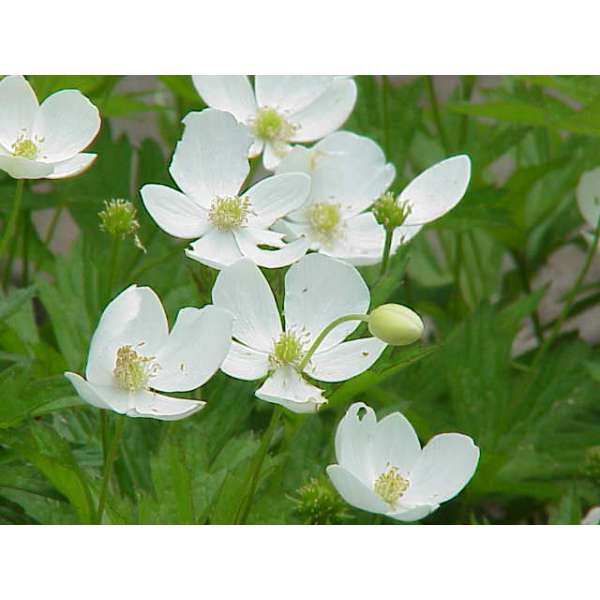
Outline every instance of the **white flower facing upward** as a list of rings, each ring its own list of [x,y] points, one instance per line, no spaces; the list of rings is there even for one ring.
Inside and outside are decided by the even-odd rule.
[[[415,521],[425,517],[437,509],[441,503],[451,499],[461,491],[473,476],[479,460],[479,450],[470,437],[455,433],[440,434],[432,438],[425,447],[421,448],[417,435],[408,420],[400,413],[393,413],[378,422],[373,409],[362,403],[355,403],[348,410],[338,427],[335,440],[336,456],[339,464],[329,465],[327,473],[341,496],[350,504],[362,510],[387,516],[402,521]]]
[[[207,305],[203,309],[187,308],[180,310],[173,328],[170,333],[166,316],[160,300],[150,288],[132,285],[116,297],[105,309],[92,340],[84,379],[76,373],[65,373],[82,399],[96,407],[110,410],[133,417],[150,417],[163,420],[177,420],[192,414],[204,406],[204,402],[166,396],[156,392],[176,392],[193,390],[204,384],[220,367],[229,350],[231,340],[232,316],[225,310]]]
[[[311,174],[312,184],[309,200],[302,208],[289,214],[275,226],[292,240],[304,236],[309,240],[310,248],[357,265],[375,264],[381,261],[385,242],[385,228],[377,222],[373,213],[368,210],[389,187],[395,176],[394,166],[385,162],[385,156],[377,144],[368,138],[345,132],[335,132],[311,148],[295,147],[279,164],[275,173],[301,172]],[[394,231],[391,250],[393,254],[400,244],[408,242],[424,225],[437,219],[453,208],[462,198],[467,188],[470,176],[470,160],[465,154],[447,159],[429,168],[409,183],[396,200],[396,205],[403,211],[404,223]]]
[[[303,207],[290,213],[276,225],[277,229],[287,234],[290,239],[306,238],[312,250],[336,257],[356,265],[374,264],[381,261],[385,238],[385,229],[376,221],[372,212],[367,212],[374,202],[388,189],[395,177],[395,167],[386,161],[384,154],[380,147],[371,139],[344,131],[331,134],[310,149],[298,146],[292,149],[276,168],[276,174],[300,172],[310,175],[312,183],[309,199]],[[397,248],[402,232],[398,229],[393,249]]]
[[[148,184],[141,189],[141,195],[146,208],[156,223],[168,234],[185,239],[198,238],[186,252],[187,256],[213,268],[221,269],[243,257],[248,257],[258,265],[271,268],[286,266],[299,259],[306,251],[306,245],[301,239],[288,245],[283,240],[283,235],[270,230],[272,224],[290,211],[298,208],[306,201],[310,188],[310,179],[306,174],[299,173],[267,177],[241,194],[241,187],[249,172],[248,149],[252,141],[248,128],[237,122],[231,114],[213,109],[207,109],[201,112],[188,114],[184,119],[185,131],[181,141],[177,145],[170,167],[170,173],[182,192],[163,185]],[[275,248],[270,251],[261,246]]]
[[[357,94],[356,85],[351,79],[332,76],[256,76],[254,91],[247,76],[207,76],[195,75],[192,80],[201,97],[211,107],[230,112],[241,122],[249,125],[254,138],[249,157],[257,156],[263,152],[263,163],[266,169],[273,170],[290,149],[290,144],[316,141],[341,127],[354,108]]]
[[[304,374],[317,381],[337,382],[349,379],[368,369],[377,359],[386,347],[385,343],[373,337],[344,341],[359,325],[358,321],[345,322],[332,330],[324,339],[305,367],[300,368],[302,360],[313,342],[326,326],[336,319],[351,314],[367,314],[370,301],[369,290],[357,270],[349,264],[318,254],[310,254],[299,260],[286,272],[284,305],[285,327],[283,327],[275,299],[263,274],[250,260],[241,260],[220,273],[212,290],[213,303],[230,311],[234,316],[232,348],[221,368],[227,375],[244,380],[256,380],[269,376],[256,393],[257,398],[281,405],[295,412],[313,412],[326,401],[320,388],[306,381]]]
[[[583,174],[576,189],[576,196],[579,209],[592,232],[596,229],[600,215],[600,167],[599,167]],[[583,235],[590,245],[593,241],[593,234],[589,231],[585,231]]]
[[[62,90],[51,95],[40,105],[30,84],[21,76],[8,76],[0,81],[0,169],[17,179],[36,179],[40,178],[59,179],[77,175],[90,166],[97,155],[81,152],[95,139],[100,127],[100,117],[97,108],[77,90]]]

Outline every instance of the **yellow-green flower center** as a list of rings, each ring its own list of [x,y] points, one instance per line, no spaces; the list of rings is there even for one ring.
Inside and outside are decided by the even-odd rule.
[[[248,213],[250,212],[250,203],[248,199],[235,196],[229,197],[219,197],[214,200],[208,215],[211,223],[220,231],[230,231],[246,225]]]
[[[292,331],[281,333],[278,340],[273,343],[273,350],[269,358],[272,368],[285,365],[298,365],[304,353],[304,344],[301,337]]]
[[[16,142],[12,144],[12,152],[13,156],[20,157],[30,160],[35,160],[38,155],[38,147],[31,139],[20,137]]]
[[[293,135],[298,128],[289,122],[273,108],[269,107],[260,107],[250,124],[252,130],[256,137],[263,140],[274,142],[279,142],[288,141]]]
[[[339,204],[334,204],[322,202],[318,202],[310,205],[307,210],[307,216],[313,236],[322,243],[330,243],[340,236],[342,227],[342,218]]]
[[[148,383],[151,377],[155,375],[160,367],[155,361],[155,357],[147,357],[139,355],[130,345],[120,347],[117,351],[116,363],[113,373],[116,383],[121,389],[132,392],[149,388]]]
[[[409,486],[409,481],[398,474],[398,469],[395,467],[391,467],[379,476],[374,483],[374,491],[387,503],[393,507],[401,496],[403,495]]]

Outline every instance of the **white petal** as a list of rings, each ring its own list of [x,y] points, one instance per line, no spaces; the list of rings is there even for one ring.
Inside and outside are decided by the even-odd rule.
[[[208,226],[208,218],[206,210],[193,200],[184,194],[163,185],[149,184],[142,187],[140,193],[145,206],[153,219],[159,227],[172,236],[186,239],[198,237],[206,233]]]
[[[170,168],[170,173],[182,191],[195,200],[208,210],[216,197],[236,196],[249,171],[249,166],[247,158],[252,139],[247,127],[237,122],[232,114],[212,109],[207,109],[200,112],[189,113],[184,119],[185,129],[182,139],[177,145]]]
[[[318,254],[307,254],[288,270],[285,279],[285,309],[286,329],[306,330],[312,341],[328,325],[339,317],[355,313],[366,314],[370,301],[369,290],[358,271],[352,265]],[[319,347],[322,352],[341,342],[358,327],[360,321],[349,321],[340,325],[330,332]]]
[[[248,219],[248,224],[253,227],[265,229],[272,225],[276,220],[301,207],[306,202],[311,186],[311,179],[308,175],[301,173],[289,173],[265,178],[245,192],[244,196],[249,199],[251,206],[251,214]]]
[[[205,402],[193,400],[169,397],[152,391],[144,391],[135,393],[133,407],[126,415],[133,417],[143,417],[169,421],[182,419],[187,417],[201,409],[205,406]]]
[[[313,168],[317,164],[314,162],[316,155],[315,151],[301,146],[294,146],[278,164],[275,173],[278,175],[286,173],[306,173],[312,176]]]
[[[192,80],[198,92],[206,104],[213,108],[232,113],[237,120],[245,123],[255,115],[257,107],[253,91],[247,76],[243,75],[227,75],[223,76],[209,75],[193,75]]]
[[[470,158],[465,155],[459,155],[442,161],[432,166],[412,180],[399,196],[398,201],[402,203],[407,202],[412,209],[405,222],[406,225],[422,225],[434,221],[450,211],[463,197],[467,189],[470,177]]]
[[[581,522],[582,525],[596,525],[600,524],[600,506],[596,506],[591,508],[585,516]]]
[[[266,170],[271,171],[275,170],[280,162],[287,154],[291,148],[290,144],[280,143],[275,146],[269,142],[265,142],[263,157],[263,165]]]
[[[21,76],[6,76],[0,83],[0,143],[10,152],[13,145],[21,135],[31,137],[33,125],[39,104],[34,92],[27,80]]]
[[[0,169],[6,172],[12,177],[18,179],[37,179],[47,177],[53,172],[53,165],[32,160],[20,157],[0,155]]]
[[[353,110],[356,100],[357,90],[354,81],[346,79],[336,79],[323,94],[308,106],[290,116],[290,121],[299,126],[291,140],[295,142],[307,142],[319,139],[340,128]]]
[[[351,378],[363,372],[372,366],[386,347],[386,343],[374,337],[344,342],[324,352],[317,351],[304,371],[316,380],[328,382],[340,382]]]
[[[265,277],[254,263],[246,258],[222,270],[218,276],[212,290],[212,298],[215,305],[228,310],[234,315],[233,336],[239,341],[252,348],[268,353],[272,351],[274,341],[278,339],[282,331],[280,318],[274,297]]]
[[[393,236],[392,249],[392,254],[395,253],[395,249],[400,245],[406,244],[420,232],[423,226],[421,225],[412,226],[408,225],[403,225],[395,229]]]
[[[381,148],[371,139],[348,132],[341,131],[331,134],[314,146],[311,152],[313,156],[310,164],[312,180],[312,189],[311,198],[315,201],[329,201],[338,203],[345,217],[357,215],[368,208],[388,189],[395,177],[395,167],[390,163],[386,163],[385,156]]]
[[[385,231],[383,226],[379,225],[370,211],[353,217],[345,221],[344,236],[325,247],[321,246],[320,251],[324,254],[337,258],[358,266],[370,265],[380,263],[382,258],[385,240]],[[392,243],[392,256],[398,247],[397,243]],[[395,239],[399,242],[400,237],[396,234]]]
[[[576,194],[579,209],[584,219],[592,229],[596,228],[600,214],[600,167],[599,167],[583,174],[577,187]]]
[[[285,366],[277,369],[271,374],[255,394],[259,399],[281,405],[295,413],[315,413],[321,405],[328,401],[323,397],[321,389],[307,382],[293,367]]]
[[[421,505],[414,507],[394,511],[387,514],[388,517],[404,522],[411,522],[425,518],[427,516],[439,508],[439,504],[435,504],[431,505]]]
[[[240,250],[245,257],[249,258],[258,265],[268,268],[278,268],[287,266],[297,261],[304,256],[308,248],[308,244],[305,239],[300,239],[289,244],[285,244],[282,248],[274,250],[266,250],[258,247],[256,241],[256,235],[251,233],[248,229],[240,229],[234,234]]]
[[[380,473],[374,470],[371,459],[371,448],[375,434],[377,421],[374,411],[364,403],[359,402],[351,405],[338,425],[335,438],[336,457],[339,464],[362,481],[370,485]]]
[[[255,157],[259,155],[263,152],[264,145],[264,141],[260,139],[256,138],[255,138],[249,150],[249,155],[247,155],[251,158]]]
[[[97,154],[83,153],[79,153],[72,158],[52,164],[53,170],[51,174],[46,177],[49,179],[61,179],[78,175],[88,169],[97,158]]]
[[[421,446],[415,430],[407,419],[401,413],[395,412],[382,419],[377,424],[372,447],[372,462],[376,473],[383,474],[389,467],[395,467],[400,475],[407,478],[421,455]]]
[[[210,229],[204,236],[190,245],[190,249],[185,250],[186,256],[212,268],[221,269],[235,262],[243,257],[235,238],[232,232],[222,232],[215,229]]]
[[[156,360],[161,369],[151,380],[151,387],[162,392],[186,391],[195,389],[210,379],[219,368],[227,355],[231,344],[233,315],[226,310],[213,306],[206,306],[202,309],[186,308],[179,311],[175,324],[166,342],[157,353]]]
[[[256,96],[258,105],[262,107],[269,107],[277,109],[287,116],[304,108],[313,102],[323,94],[331,84],[333,80],[332,76],[293,75],[289,76],[265,76],[259,75],[255,77]]]
[[[228,375],[235,378],[250,381],[263,378],[267,375],[270,368],[268,353],[259,351],[233,341],[229,352],[221,368],[222,371]]]
[[[408,504],[438,504],[452,498],[458,494],[470,480],[475,472],[479,458],[479,449],[468,436],[455,433],[435,435],[423,449],[422,453],[409,476],[410,485],[402,500]]]
[[[155,356],[159,349],[166,343],[168,335],[168,323],[162,304],[151,288],[132,285],[121,293],[105,308],[91,342],[86,372],[86,378],[91,384],[112,385],[117,349],[122,346],[131,345],[135,351],[144,356]]]
[[[283,239],[286,234],[269,229],[260,229],[253,227],[244,227],[244,231],[250,235],[256,245],[262,246],[266,245],[275,248],[281,248],[285,246],[285,242]]]
[[[45,161],[52,162],[63,161],[73,157],[84,150],[95,138],[100,128],[100,116],[97,108],[84,96],[78,90],[62,90],[48,97],[41,105],[34,124],[34,135],[43,139],[39,150]]]
[[[71,382],[81,399],[97,408],[104,409],[112,409],[105,401],[94,386],[90,385],[86,380],[76,373],[68,372],[63,373],[67,379]]]
[[[327,467],[327,472],[334,486],[346,502],[359,509],[374,513],[386,514],[389,509],[388,505],[371,489],[350,472],[339,465],[331,465]]]

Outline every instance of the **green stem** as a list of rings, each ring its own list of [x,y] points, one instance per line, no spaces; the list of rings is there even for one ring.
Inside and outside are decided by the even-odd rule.
[[[532,290],[529,279],[529,269],[526,254],[514,251],[511,254],[517,268],[517,272],[519,276],[523,290],[528,295],[532,294]],[[531,318],[535,335],[538,342],[538,346],[541,347],[544,342],[543,328],[541,322],[537,309],[536,309],[531,313]]]
[[[387,272],[389,264],[393,234],[393,228],[386,228],[385,235],[385,239],[383,252],[380,273],[380,277],[384,277]]]
[[[433,76],[426,76],[426,82],[427,90],[431,106],[434,121],[437,131],[445,151],[448,151],[448,141],[441,117],[438,101],[434,86]]]
[[[63,204],[59,204],[59,205],[55,207],[51,220],[49,224],[47,232],[44,239],[44,245],[48,248],[52,241],[64,206]]]
[[[598,244],[600,237],[600,218],[594,231],[594,236],[585,260],[572,288],[566,298],[565,302],[558,318],[555,323],[553,328],[534,358],[533,365],[537,365],[559,335],[563,324],[566,319],[579,292],[585,278],[590,268],[598,249]]]
[[[27,287],[29,284],[29,244],[32,224],[31,223],[31,214],[30,210],[25,210],[23,213],[23,223],[22,246],[22,270],[21,283],[22,287]]]
[[[24,185],[24,179],[18,179],[17,181],[13,205],[11,212],[6,223],[3,235],[0,241],[0,259],[2,258],[7,247],[13,236],[16,222],[18,217],[22,201]]]
[[[302,372],[310,360],[312,356],[328,334],[339,325],[348,321],[360,321],[367,322],[369,318],[368,315],[362,314],[350,314],[338,318],[333,321],[323,329],[311,345],[299,364],[297,369]]]
[[[259,448],[252,463],[249,477],[244,486],[244,490],[249,486],[248,493],[243,495],[235,520],[235,524],[245,524],[252,505],[258,484],[260,472],[265,459],[278,423],[283,412],[283,408],[279,405],[275,405],[268,427],[264,434]]]
[[[97,523],[101,525],[107,498],[109,485],[115,460],[117,456],[126,418],[119,415],[116,422],[114,434],[105,459],[103,469],[103,477],[96,518]]]
[[[111,251],[110,262],[107,286],[107,292],[106,296],[108,301],[112,297],[114,281],[117,268],[118,258],[121,240],[119,236],[114,236],[111,247]]]

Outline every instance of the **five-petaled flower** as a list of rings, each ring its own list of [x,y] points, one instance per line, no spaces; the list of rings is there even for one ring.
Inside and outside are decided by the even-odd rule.
[[[347,321],[334,328],[326,337],[305,366],[301,364],[307,350],[324,328],[338,318],[351,314],[367,314],[370,301],[369,291],[359,272],[352,265],[318,254],[308,254],[289,269],[285,277],[285,293],[284,306],[285,328],[283,328],[275,299],[263,274],[250,260],[241,260],[220,272],[213,289],[213,303],[217,306],[227,309],[235,316],[232,347],[221,368],[225,373],[238,379],[256,380],[269,376],[256,393],[257,398],[282,405],[295,412],[313,412],[326,401],[320,388],[306,381],[305,374],[316,381],[331,382],[344,381],[365,371],[376,361],[386,347],[385,342],[373,337],[344,341],[358,326],[359,321]]]
[[[373,409],[362,403],[355,403],[350,407],[338,426],[335,441],[335,450],[338,463],[328,467],[327,472],[337,490],[348,503],[362,510],[387,516],[400,521],[415,521],[425,517],[437,509],[441,503],[451,499],[461,491],[473,476],[479,460],[479,449],[468,436],[456,433],[436,434],[423,449],[412,426],[404,416],[396,411],[378,422]]]
[[[97,108],[77,90],[62,90],[51,95],[40,105],[30,84],[21,76],[9,76],[0,81],[0,169],[17,179],[58,179],[77,175],[90,166],[97,155],[81,152],[95,139],[100,127],[100,117]]]
[[[232,317],[226,310],[209,305],[201,309],[187,308],[180,310],[173,328],[170,333],[166,316],[160,300],[150,288],[133,285],[121,293],[106,307],[92,340],[84,379],[80,375],[69,372],[65,373],[83,400],[96,407],[110,410],[133,417],[151,417],[163,420],[177,420],[188,416],[205,406],[204,402],[166,396],[156,392],[177,392],[194,390],[208,381],[219,368],[228,353],[231,341]]]
[[[298,210],[292,211],[276,224],[275,228],[283,232],[292,240],[303,236],[308,240],[311,249],[345,260],[356,265],[375,264],[381,260],[385,241],[385,230],[369,209],[387,191],[395,176],[395,169],[390,163],[386,164],[384,154],[377,144],[368,138],[344,131],[331,134],[311,148],[295,147],[281,162],[276,170],[277,174],[301,172],[311,175],[312,185],[308,202]],[[401,243],[406,243],[419,232],[423,225],[433,221],[452,209],[461,199],[466,191],[470,175],[470,159],[462,154],[443,161],[429,168],[414,179],[393,202],[393,211],[402,213],[401,224],[394,230],[391,248],[393,254]]]
[[[213,109],[207,109],[201,112],[188,114],[184,119],[185,132],[175,151],[169,171],[182,192],[160,185],[151,184],[143,186],[141,193],[146,208],[158,225],[169,234],[182,238],[198,238],[186,252],[187,256],[211,267],[220,269],[244,257],[250,258],[258,265],[271,268],[286,266],[298,260],[306,252],[306,245],[301,239],[287,245],[283,240],[284,235],[269,229],[272,224],[290,211],[299,208],[306,200],[310,187],[310,178],[306,174],[297,173],[268,177],[242,193],[240,189],[249,172],[248,154],[251,138],[248,128],[237,122],[231,114]],[[275,248],[270,251],[262,246]]]
[[[193,81],[197,90],[205,102],[211,107],[232,113],[239,121],[248,125],[254,137],[249,156],[254,157],[263,152],[263,163],[266,169],[273,170],[290,149],[290,144],[316,141],[341,127],[350,114],[356,101],[356,84],[349,78],[330,76],[255,76],[254,91],[247,76],[207,76],[195,75]]]

